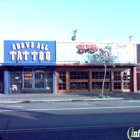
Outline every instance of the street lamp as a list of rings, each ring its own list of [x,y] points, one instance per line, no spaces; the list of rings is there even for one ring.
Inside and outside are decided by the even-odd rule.
[[[131,38],[134,36],[129,36],[129,40],[131,43]]]
[[[76,41],[76,36],[77,30],[72,31],[74,32],[74,34],[71,39],[73,40],[71,41]]]

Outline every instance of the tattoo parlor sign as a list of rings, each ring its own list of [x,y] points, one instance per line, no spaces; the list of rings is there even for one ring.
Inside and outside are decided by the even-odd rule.
[[[35,62],[39,63],[44,62],[55,62],[55,42],[53,41],[21,41],[5,41],[4,44],[4,62],[7,62],[26,63],[30,62],[34,63]]]

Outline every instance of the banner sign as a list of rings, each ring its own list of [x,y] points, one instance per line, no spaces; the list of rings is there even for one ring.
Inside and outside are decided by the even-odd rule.
[[[108,55],[113,58],[115,63],[137,63],[137,58],[136,43],[130,42],[93,42],[82,42],[72,41],[70,42],[57,42],[56,46],[57,56],[57,63],[66,63],[75,62],[86,63],[84,62],[93,63],[97,63],[97,59],[99,54],[99,49],[104,47],[109,46],[112,48],[111,54]]]
[[[25,64],[30,63],[46,63],[55,62],[56,60],[56,42],[54,41],[4,41],[4,63],[21,63]]]

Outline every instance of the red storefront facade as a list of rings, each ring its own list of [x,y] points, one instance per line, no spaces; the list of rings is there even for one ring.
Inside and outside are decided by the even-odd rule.
[[[90,46],[90,51],[95,52],[95,48],[97,52],[99,48],[104,47],[108,45],[111,45],[112,49],[112,57],[114,57],[115,68],[111,67],[111,66],[107,68],[107,70],[104,90],[106,91],[104,92],[133,92],[137,91],[137,79],[136,72],[137,74],[136,68],[137,64],[136,45],[135,43],[127,42],[116,42],[112,44],[113,43],[107,42],[57,42],[56,47],[56,53],[57,51],[56,60],[56,91],[57,93],[61,93],[78,92],[100,92],[102,88],[102,84],[104,73],[104,67],[102,63],[95,61],[94,53],[90,53],[90,54],[86,52],[83,54],[79,54],[79,48],[82,49],[82,46],[79,47],[79,44],[85,46],[85,50],[81,50],[81,51],[85,51],[87,46]]]

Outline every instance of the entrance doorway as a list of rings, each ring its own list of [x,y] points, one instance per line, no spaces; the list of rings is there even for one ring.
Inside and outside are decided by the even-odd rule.
[[[113,70],[112,73],[113,78],[112,81],[112,91],[115,92],[130,92],[131,86],[130,85],[131,81],[130,77],[131,77],[130,73],[130,69],[125,69],[119,70],[121,69],[117,70]]]
[[[23,92],[27,91],[25,92],[41,93],[52,93],[53,84],[52,75],[52,68],[39,67],[35,67],[29,68],[24,67],[23,76],[24,74],[23,79],[22,90]]]
[[[9,68],[9,93],[52,93],[53,91],[53,71],[52,67],[17,67],[13,69],[13,66],[10,70]]]

